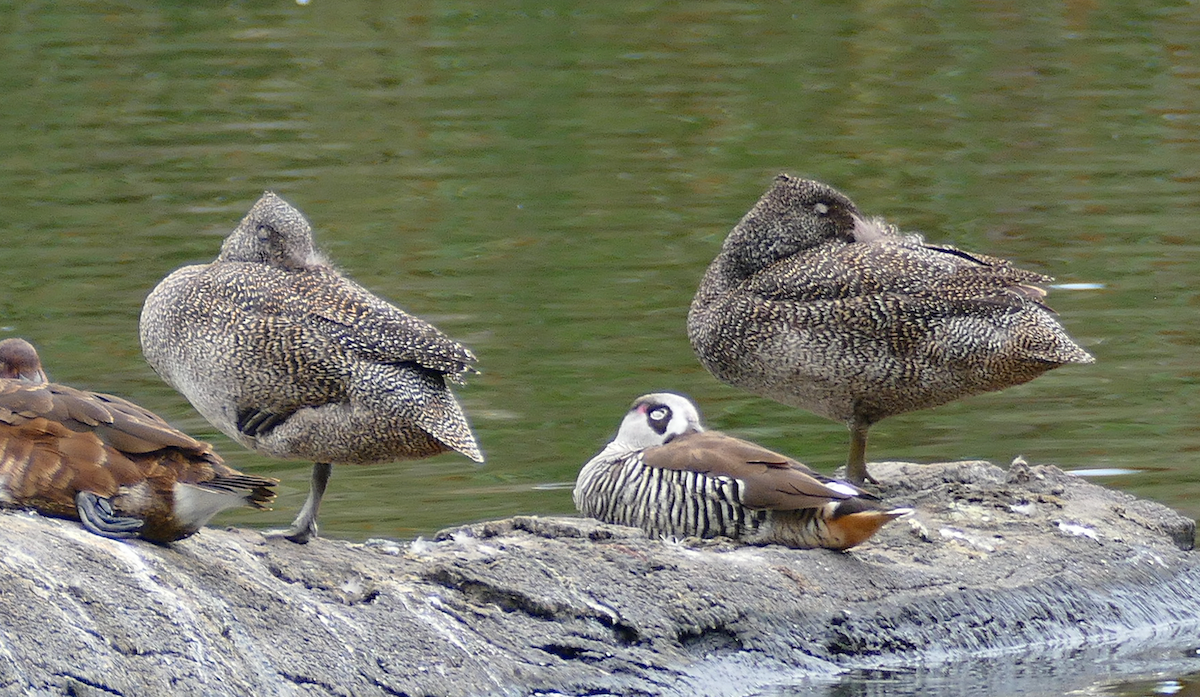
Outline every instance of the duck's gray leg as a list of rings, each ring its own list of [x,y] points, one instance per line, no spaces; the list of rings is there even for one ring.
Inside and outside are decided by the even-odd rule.
[[[312,470],[310,491],[307,499],[293,523],[290,529],[283,534],[285,538],[300,544],[306,543],[318,534],[317,518],[320,504],[332,471],[332,465],[328,463],[315,463]]]
[[[865,460],[865,454],[868,430],[871,424],[861,419],[856,417],[849,425],[851,435],[850,450],[846,466],[846,475],[851,483],[860,486],[866,482],[877,483],[875,479],[871,477],[867,470]]]
[[[74,498],[80,521],[86,529],[98,535],[111,538],[122,539],[136,537],[145,522],[138,518],[120,516],[115,514],[108,499],[89,491],[79,491]]]

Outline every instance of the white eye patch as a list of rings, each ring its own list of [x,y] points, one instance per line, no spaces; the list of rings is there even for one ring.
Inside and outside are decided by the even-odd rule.
[[[653,420],[662,420],[668,418],[670,413],[666,407],[657,407],[649,412],[649,417]]]
[[[813,207],[815,212],[820,215],[824,215],[829,212],[829,208],[826,204],[818,202]]]

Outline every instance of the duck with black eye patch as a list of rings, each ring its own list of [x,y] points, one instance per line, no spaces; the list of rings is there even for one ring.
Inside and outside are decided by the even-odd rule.
[[[703,427],[698,410],[687,397],[673,393],[652,393],[638,398],[627,412],[614,439],[581,468],[572,497],[580,513],[606,522],[641,528],[650,535],[670,537],[725,537],[750,544],[779,544],[799,548],[822,547],[842,551],[866,541],[887,523],[912,511],[908,508],[887,508],[876,497],[852,485],[823,476],[795,460],[762,447]]]

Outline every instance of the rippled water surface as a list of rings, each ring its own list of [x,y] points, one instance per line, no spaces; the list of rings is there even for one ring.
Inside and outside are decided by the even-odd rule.
[[[845,427],[720,385],[692,357],[683,326],[691,294],[725,235],[780,170],[820,178],[840,187],[864,209],[938,241],[1004,257],[1059,278],[1050,300],[1071,333],[1097,357],[1096,365],[1061,369],[1023,386],[884,421],[872,430],[871,458],[923,461],[979,457],[1003,464],[1019,453],[1031,461],[1109,471],[1101,481],[1200,515],[1199,328],[1200,206],[1200,9],[1184,2],[737,2],[387,2],[350,0],[160,3],[128,0],[81,4],[21,3],[0,8],[0,232],[0,336],[21,335],[38,345],[54,380],[129,397],[215,445],[236,467],[285,480],[276,511],[228,513],[220,522],[271,527],[288,523],[307,490],[308,465],[261,459],[221,437],[144,364],[137,343],[137,318],[144,295],[174,267],[214,258],[222,238],[266,187],[278,191],[309,215],[325,250],[348,275],[474,348],[483,373],[458,390],[489,459],[481,469],[452,454],[416,463],[336,470],[322,513],[323,533],[343,538],[410,537],[461,522],[519,513],[571,512],[568,481],[614,431],[629,401],[645,392],[673,388],[697,398],[711,425],[749,437],[830,471],[846,453]]]

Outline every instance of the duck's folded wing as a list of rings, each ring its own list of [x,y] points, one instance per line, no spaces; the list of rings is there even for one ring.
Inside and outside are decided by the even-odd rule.
[[[260,341],[262,351],[276,351],[274,369],[299,361],[307,376],[319,379],[323,370],[338,373],[346,367],[339,362],[327,363],[324,357],[349,352],[378,363],[412,363],[453,377],[473,370],[474,354],[427,322],[412,316],[386,302],[332,270],[323,268],[304,272],[288,272],[260,264],[228,263],[211,265],[175,282],[182,289],[175,304],[183,308],[168,320],[179,325],[179,334],[188,334],[192,314],[199,314],[222,341],[234,333],[231,327]]]
[[[797,461],[752,443],[711,431],[676,438],[667,444],[645,450],[644,459],[648,466],[666,469],[691,471],[714,477],[723,477],[737,480],[741,485],[740,502],[748,507],[784,510],[820,507],[831,501],[843,500],[866,494],[855,487],[828,480]]]
[[[347,350],[381,363],[399,363],[412,362],[433,370],[455,376],[472,371],[476,358],[467,348],[456,342],[428,322],[407,313],[373,295],[348,279],[330,273],[322,276],[328,282],[311,289],[309,295],[318,296],[305,306],[316,308],[315,317],[323,321],[320,328]]]
[[[739,299],[752,312],[763,318],[761,335],[778,341],[799,340],[851,352],[858,347],[885,347],[894,356],[938,355],[940,361],[982,360],[988,355],[1003,355],[1011,360],[1020,359],[1058,364],[1092,362],[1092,358],[1070,340],[1049,309],[1040,303],[1036,288],[1000,286],[987,289],[973,283],[960,287],[950,281],[912,293],[886,292],[836,299],[824,299],[801,302]]]
[[[801,302],[849,298],[889,293],[922,294],[945,288],[954,289],[956,295],[970,294],[995,301],[1008,294],[1015,301],[1022,298],[1039,300],[1045,293],[1033,285],[1050,281],[1050,277],[1015,267],[1005,260],[966,252],[947,246],[932,246],[906,241],[871,243],[839,243],[800,253],[784,260],[748,281],[745,288],[748,293],[769,300]]]

